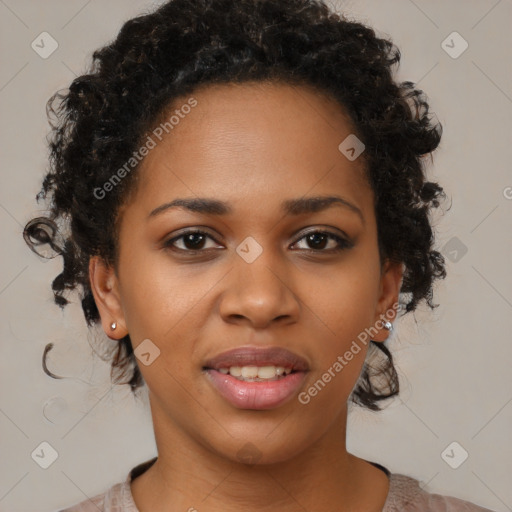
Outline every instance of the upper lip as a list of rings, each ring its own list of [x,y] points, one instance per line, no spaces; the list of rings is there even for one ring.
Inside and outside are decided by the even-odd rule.
[[[272,366],[290,368],[296,371],[307,371],[309,366],[305,359],[290,351],[284,348],[278,347],[268,347],[264,348],[250,347],[240,347],[222,353],[208,360],[204,364],[204,368],[211,369],[228,368],[232,366]]]

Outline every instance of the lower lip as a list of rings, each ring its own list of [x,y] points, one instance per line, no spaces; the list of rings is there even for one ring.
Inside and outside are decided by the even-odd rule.
[[[292,373],[283,378],[274,381],[260,382],[249,382],[240,380],[228,374],[224,374],[214,369],[209,369],[205,372],[209,377],[210,381],[218,392],[230,403],[237,408],[244,409],[263,410],[276,408],[284,404],[296,394],[302,383],[305,376],[305,372],[298,372]]]

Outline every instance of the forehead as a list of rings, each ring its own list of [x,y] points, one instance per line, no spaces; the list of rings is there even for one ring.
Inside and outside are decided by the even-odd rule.
[[[371,202],[372,193],[364,178],[364,165],[362,157],[351,162],[337,149],[341,142],[354,131],[353,124],[341,105],[330,97],[310,87],[278,83],[249,82],[241,84],[220,84],[201,86],[190,95],[175,99],[149,135],[156,142],[141,164],[137,196],[139,204],[148,212],[160,203],[168,202],[175,197],[215,197],[236,204],[242,197],[245,204],[261,205],[261,201],[281,203],[284,198],[330,192],[338,192],[361,204]]]

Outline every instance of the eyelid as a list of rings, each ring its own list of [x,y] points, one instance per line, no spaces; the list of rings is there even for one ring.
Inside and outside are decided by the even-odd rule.
[[[306,236],[310,234],[318,233],[323,233],[341,238],[343,238],[346,242],[351,243],[351,237],[344,231],[338,228],[331,227],[329,226],[315,225],[303,229],[297,236],[297,241]]]
[[[211,234],[207,227],[200,226],[196,226],[194,227],[184,228],[173,235],[172,237],[164,239],[163,244],[164,248],[170,248],[175,250],[178,252],[187,252],[191,253],[196,252],[205,252],[209,249],[200,249],[196,250],[190,249],[186,250],[173,247],[173,243],[177,241],[190,234],[198,234],[205,235],[216,243],[216,244],[221,245],[217,240],[215,236]]]
[[[329,254],[338,253],[353,248],[355,244],[342,230],[343,235],[331,231],[327,228],[317,227],[297,235],[296,241],[291,244],[294,245],[298,243],[306,237],[315,234],[322,234],[337,242],[337,247],[329,249],[303,249],[304,251],[321,255],[323,253],[329,255]]]
[[[309,235],[316,234],[322,234],[337,242],[337,247],[329,249],[303,249],[301,250],[318,254],[324,253],[329,254],[342,251],[354,247],[354,243],[348,235],[342,230],[338,230],[341,234],[331,231],[339,228],[334,228],[316,225],[317,226],[305,228],[295,236],[295,240],[291,244],[291,246],[295,245]],[[164,247],[179,253],[195,253],[208,252],[212,249],[182,249],[174,247],[173,244],[184,237],[190,234],[198,234],[205,235],[218,245],[222,245],[217,241],[216,236],[212,235],[208,228],[201,226],[195,226],[181,229],[171,237],[163,242]]]

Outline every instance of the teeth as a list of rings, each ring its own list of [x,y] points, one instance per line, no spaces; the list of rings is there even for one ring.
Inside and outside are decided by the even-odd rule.
[[[250,378],[252,379],[258,377],[258,367],[254,366],[245,366],[241,368],[241,373],[242,377],[246,379]]]
[[[218,371],[224,374],[228,374],[241,380],[249,381],[272,380],[276,380],[285,376],[292,372],[291,368],[278,367],[274,366],[264,366],[260,367],[256,366],[233,366],[229,368],[219,368]]]
[[[277,368],[274,366],[267,366],[263,367],[257,368],[257,377],[263,379],[267,379],[274,378],[277,374]]]
[[[242,375],[241,371],[241,367],[238,367],[234,366],[229,368],[229,372],[232,376],[236,377],[240,377]]]

